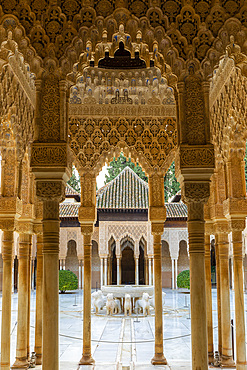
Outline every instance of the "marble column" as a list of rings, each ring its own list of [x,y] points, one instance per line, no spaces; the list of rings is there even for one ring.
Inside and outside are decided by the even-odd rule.
[[[161,236],[163,232],[163,224],[159,224],[161,233],[155,232],[155,228],[152,224],[152,231],[154,243],[154,270],[155,276],[154,280],[155,302],[155,352],[154,356],[151,361],[153,365],[166,365],[167,362],[164,356],[163,349],[163,320],[162,297],[162,287],[161,264]]]
[[[107,282],[107,258],[104,258],[104,285],[108,285]]]
[[[231,270],[232,284],[232,290],[234,290],[234,267],[233,258],[231,258]]]
[[[135,285],[139,285],[139,258],[135,256]]]
[[[214,359],[214,355],[213,334],[213,327],[212,306],[212,296],[211,275],[211,251],[210,238],[210,234],[206,234],[205,237],[205,262],[206,284],[206,293],[207,315],[207,321],[208,343],[208,362],[209,364],[213,363]]]
[[[101,288],[104,284],[104,259],[102,258],[100,258],[100,280]]]
[[[81,290],[82,289],[81,282],[82,268],[81,264],[81,260],[79,260],[78,263],[78,269],[79,273],[78,286],[79,290]]]
[[[42,329],[43,315],[42,310],[43,294],[42,290],[43,282],[43,255],[42,251],[43,247],[43,238],[42,233],[38,234],[37,235],[37,261],[36,284],[36,304],[35,327],[35,345],[34,349],[36,353],[36,364],[41,366],[42,362]]]
[[[218,250],[219,256],[220,278],[220,287],[221,309],[221,324],[222,340],[221,338],[222,345],[221,362],[222,366],[227,367],[231,367],[235,365],[232,355],[231,323],[230,300],[230,291],[229,268],[229,255],[228,230],[228,226],[224,232],[218,232]],[[221,226],[222,229],[225,226]]]
[[[242,232],[245,227],[245,220],[231,220],[232,233],[233,253],[234,275],[235,301],[235,320],[236,342],[236,370],[247,370],[246,350],[245,323],[244,295],[243,274],[243,255],[242,236]]]
[[[94,360],[91,353],[91,251],[92,245],[91,238],[93,230],[93,226],[91,227],[89,226],[85,227],[81,226],[82,232],[84,239],[84,281],[83,304],[83,352],[82,357],[79,363],[79,368],[81,364],[82,365],[90,365],[94,364]],[[91,230],[91,233],[87,232],[87,228]]]
[[[218,326],[218,351],[221,356],[222,353],[222,337],[221,318],[221,295],[220,276],[220,270],[219,255],[218,240],[218,236],[216,233],[215,238],[215,247],[216,267],[216,272],[217,292],[217,306]]]
[[[208,370],[207,331],[206,302],[206,288],[205,265],[205,258],[204,235],[205,230],[204,213],[204,204],[201,202],[195,202],[191,201],[187,203],[188,207],[188,229],[189,241],[190,263],[190,275],[191,309],[191,331],[192,353],[192,370]]]
[[[28,341],[28,298],[30,282],[30,261],[29,257],[31,242],[31,235],[29,234],[20,233],[19,238],[19,253],[18,258],[19,262],[18,271],[18,279],[19,283],[18,292],[18,310],[17,333],[16,358],[14,363],[11,367],[11,369],[26,369],[29,367],[27,347]]]
[[[30,311],[31,293],[32,274],[32,260],[31,256],[32,242],[32,235],[31,237],[29,247],[29,252],[28,259],[29,257],[28,266],[28,297],[27,295],[28,301],[28,306],[27,323],[27,357],[29,360],[30,354]]]
[[[172,288],[174,291],[175,287],[174,272],[174,259],[171,259],[172,265]]]
[[[43,319],[43,340],[42,344],[43,350],[42,367],[47,370],[59,370],[59,335],[58,331],[59,309],[59,272],[58,268],[59,264],[59,233],[60,229],[59,212],[59,201],[55,199],[56,200],[44,200],[43,203]]]
[[[120,285],[120,258],[121,257],[117,256],[117,285]]]
[[[81,267],[81,274],[82,272],[81,277],[81,286],[83,290],[84,286],[84,259],[82,259],[81,261],[81,265],[82,269]]]
[[[13,236],[14,232],[11,230],[3,230],[2,241],[2,248],[3,268],[2,291],[2,313],[1,336],[1,357],[0,368],[3,370],[10,370],[10,361],[11,325],[11,302],[12,290],[11,286],[12,280],[12,272],[13,250],[14,240]]]
[[[151,258],[148,258],[149,266],[149,284],[151,287],[152,283],[152,263]]]

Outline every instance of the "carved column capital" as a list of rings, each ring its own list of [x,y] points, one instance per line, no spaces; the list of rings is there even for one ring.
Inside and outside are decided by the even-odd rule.
[[[16,224],[17,222],[15,218],[3,218],[5,219],[0,219],[0,229],[4,231],[14,231],[16,228]]]
[[[21,220],[18,220],[17,225],[16,231],[19,233],[32,234],[33,234],[33,222]]]
[[[245,218],[238,219],[232,218],[229,221],[229,227],[230,231],[234,232],[235,231],[243,231],[245,228],[246,222]]]
[[[185,181],[183,184],[181,194],[182,192],[182,197],[185,202],[189,204],[190,203],[206,203],[210,195],[210,185],[209,181],[203,182],[200,181],[196,182],[191,182]]]
[[[51,201],[52,200],[60,202],[64,200],[65,198],[65,185],[64,181],[60,180],[41,180],[37,179],[36,182],[36,195],[39,200],[47,201]]]

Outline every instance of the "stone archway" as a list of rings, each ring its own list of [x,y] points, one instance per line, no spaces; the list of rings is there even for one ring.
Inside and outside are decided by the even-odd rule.
[[[189,259],[187,247],[187,244],[185,240],[181,240],[179,244],[179,248],[178,265],[178,274],[183,271],[185,270],[189,270]]]
[[[79,266],[77,254],[77,248],[76,241],[72,240],[69,240],[67,246],[67,254],[65,262],[65,269],[68,270],[69,270],[76,274],[77,278],[79,278]]]
[[[169,247],[168,243],[166,241],[162,241],[162,283],[162,287],[169,288],[173,287],[172,286],[172,263],[170,254]]]
[[[134,245],[128,237],[125,241],[124,239],[121,249],[122,250],[121,269],[121,278],[122,284],[130,285],[131,284],[135,285],[135,270],[134,249]]]

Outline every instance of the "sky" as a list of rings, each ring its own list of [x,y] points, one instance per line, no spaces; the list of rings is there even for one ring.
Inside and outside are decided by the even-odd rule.
[[[108,174],[107,167],[108,167],[105,163],[105,166],[104,166],[99,174],[96,179],[97,183],[97,188],[100,189],[103,185],[104,187],[105,175]]]

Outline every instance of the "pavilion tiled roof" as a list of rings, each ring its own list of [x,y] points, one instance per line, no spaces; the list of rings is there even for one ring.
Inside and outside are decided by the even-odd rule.
[[[65,193],[66,197],[75,196],[79,196],[80,198],[80,193],[76,191],[73,187],[68,184],[66,184]]]
[[[183,202],[180,202],[176,203],[165,203],[167,214],[167,219],[170,218],[187,218],[187,207]]]
[[[148,210],[148,184],[137,175],[133,170],[126,166],[125,169],[114,179],[97,191],[96,195],[97,209],[131,209],[136,210],[141,209]],[[167,219],[176,219],[187,218],[187,206],[181,201],[179,202],[170,202],[165,204],[167,211]],[[69,203],[65,202],[60,204],[60,218],[77,218],[80,205],[80,202]],[[71,186],[67,185],[66,190],[66,195],[72,195],[81,196]]]
[[[125,167],[123,171],[115,178],[103,187],[97,191],[97,208],[100,209],[148,209],[148,184],[143,180],[129,167]]]
[[[60,218],[76,218],[78,217],[78,213],[80,205],[82,205],[78,202],[74,203],[67,203],[65,202],[60,204],[60,213],[59,211]]]

